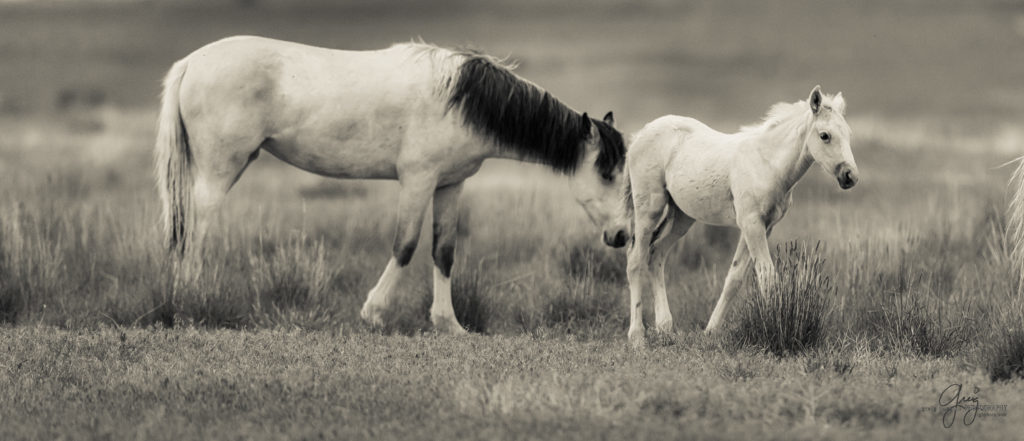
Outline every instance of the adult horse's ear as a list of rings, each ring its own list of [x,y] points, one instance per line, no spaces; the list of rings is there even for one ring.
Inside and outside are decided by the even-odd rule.
[[[821,91],[820,85],[816,85],[811,92],[808,101],[813,114],[817,114],[820,110],[822,99]]]
[[[592,123],[590,118],[588,114],[585,111],[582,116],[585,131],[590,131],[592,127]]]
[[[606,113],[607,114],[603,117],[603,121],[609,125],[614,126],[614,118],[613,113],[614,112],[610,111]]]

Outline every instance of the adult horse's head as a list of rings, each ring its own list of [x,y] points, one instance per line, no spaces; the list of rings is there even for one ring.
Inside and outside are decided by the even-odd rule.
[[[836,178],[841,188],[846,189],[852,188],[858,181],[859,173],[850,145],[851,130],[844,117],[846,104],[841,92],[833,96],[828,96],[821,93],[820,86],[816,86],[812,91],[807,102],[810,107],[813,119],[810,127],[806,144],[813,159]]]
[[[586,148],[578,168],[569,180],[572,193],[594,224],[601,228],[604,242],[611,247],[623,247],[628,241],[628,221],[621,209],[621,185],[625,153],[625,145],[621,134],[614,127],[614,120],[612,112],[608,112],[602,120],[588,119],[591,135],[586,142]]]
[[[603,229],[605,243],[612,246],[623,246],[628,238],[624,213],[621,209],[619,184],[624,164],[625,148],[621,134],[613,127],[613,119],[611,111],[601,120],[592,119],[586,113],[580,114],[537,86],[513,74],[508,66],[488,56],[472,52],[459,54],[465,58],[458,70],[457,80],[444,82],[451,88],[447,107],[460,109],[466,124],[494,142],[498,149],[497,156],[541,163],[570,176],[572,193],[594,223]]]

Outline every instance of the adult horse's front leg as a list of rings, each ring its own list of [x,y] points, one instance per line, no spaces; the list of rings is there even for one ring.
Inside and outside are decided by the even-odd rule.
[[[430,310],[430,318],[435,330],[445,332],[461,334],[466,332],[456,319],[451,296],[451,271],[453,266],[458,224],[458,199],[462,189],[462,183],[437,189],[434,194],[433,211],[433,232],[432,255],[434,263],[433,280],[433,301]]]
[[[382,315],[385,310],[405,268],[412,259],[417,246],[425,212],[436,185],[436,178],[432,176],[416,176],[400,179],[401,188],[399,194],[398,220],[391,258],[376,285],[370,291],[360,313],[361,319],[373,325],[383,325]]]

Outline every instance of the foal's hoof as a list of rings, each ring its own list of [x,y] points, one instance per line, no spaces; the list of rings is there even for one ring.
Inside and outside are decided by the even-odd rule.
[[[657,323],[655,329],[657,333],[662,334],[669,335],[674,333],[674,326],[672,320],[668,320],[666,321]]]
[[[384,325],[383,316],[384,307],[377,305],[366,303],[368,304],[364,304],[360,312],[360,318],[369,325],[376,327],[381,327]]]
[[[455,335],[465,335],[468,333],[458,322],[454,317],[448,316],[432,316],[431,321],[433,325],[433,328],[436,332]]]
[[[646,345],[644,331],[641,327],[640,329],[631,329],[628,334],[628,338],[631,346],[635,349],[643,349]]]

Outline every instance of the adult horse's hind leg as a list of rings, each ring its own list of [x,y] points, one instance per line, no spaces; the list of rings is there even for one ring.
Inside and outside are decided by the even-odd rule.
[[[215,144],[197,142],[194,153],[192,200],[195,213],[195,229],[192,235],[192,242],[186,252],[186,261],[188,272],[194,276],[198,275],[202,267],[203,245],[209,230],[212,219],[228,192],[238,180],[243,172],[258,155],[259,141],[254,139],[239,139],[232,142],[223,142]]]
[[[695,221],[677,208],[674,204],[669,203],[669,212],[665,220],[672,219],[671,225],[664,225],[659,232],[659,236],[652,245],[651,256],[653,271],[653,278],[652,282],[654,294],[655,318],[656,331],[663,333],[669,333],[673,331],[673,320],[667,298],[667,292],[665,282],[665,264],[669,252],[678,240],[686,234]]]
[[[462,183],[435,190],[433,202],[433,236],[432,253],[434,264],[433,278],[434,282],[433,291],[433,301],[430,310],[430,318],[435,330],[444,332],[457,333],[462,333],[466,332],[458,322],[455,316],[451,295],[451,271],[453,266],[458,224],[458,199],[462,189]]]
[[[399,178],[401,188],[399,194],[398,223],[392,251],[392,256],[376,285],[371,289],[360,312],[360,317],[371,325],[380,326],[384,324],[382,315],[388,304],[405,268],[412,259],[417,246],[426,208],[435,190],[437,179],[435,175],[417,174]]]

